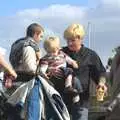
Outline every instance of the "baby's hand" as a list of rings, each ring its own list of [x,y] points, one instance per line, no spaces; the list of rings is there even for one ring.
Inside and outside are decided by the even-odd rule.
[[[45,73],[45,77],[48,81],[50,77],[46,74]]]
[[[76,69],[79,67],[77,62],[75,61],[73,61],[73,68],[77,68]]]
[[[49,80],[49,77],[46,73],[44,74],[41,73],[40,75],[47,80]]]

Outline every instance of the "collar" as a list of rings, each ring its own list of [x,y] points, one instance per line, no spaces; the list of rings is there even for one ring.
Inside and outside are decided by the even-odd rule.
[[[31,37],[27,37],[28,40],[33,42],[37,44],[39,44]]]

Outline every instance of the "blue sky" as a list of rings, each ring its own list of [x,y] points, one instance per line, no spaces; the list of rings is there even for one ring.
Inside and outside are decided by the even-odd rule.
[[[20,11],[24,9],[40,8],[44,8],[47,7],[52,4],[62,4],[60,5],[68,4],[78,6],[84,6],[89,3],[87,2],[90,0],[1,0],[0,3],[1,7],[0,5],[0,16],[8,16],[16,13],[16,12]]]
[[[40,23],[44,27],[47,32],[47,36],[50,35],[58,35],[61,39],[62,46],[66,43],[63,37],[63,33],[65,29],[69,24],[74,23],[78,23],[83,24],[86,28],[89,21],[91,24],[91,31],[90,48],[96,51],[102,59],[102,60],[105,65],[108,58],[111,54],[112,49],[120,44],[119,36],[120,32],[120,0],[0,0],[0,47],[2,47],[6,49],[8,53],[7,55],[9,55],[10,48],[12,43],[17,39],[24,36],[25,34],[25,28],[30,24],[34,22],[36,22]],[[85,45],[88,46],[88,34],[85,35],[87,36],[84,40]]]

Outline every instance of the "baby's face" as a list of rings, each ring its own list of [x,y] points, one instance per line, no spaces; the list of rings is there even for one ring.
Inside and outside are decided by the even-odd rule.
[[[59,51],[59,47],[57,47],[53,49],[53,53],[57,53]]]
[[[54,55],[58,55],[58,53],[60,49],[61,48],[57,46],[55,47],[51,50],[51,54]]]
[[[49,46],[49,52],[53,55],[58,55],[60,48],[60,44],[59,40],[52,40],[54,41],[50,41]]]

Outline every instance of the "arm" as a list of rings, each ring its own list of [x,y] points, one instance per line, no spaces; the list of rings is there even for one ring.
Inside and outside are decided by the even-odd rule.
[[[66,54],[64,53],[66,60],[69,65],[72,65],[73,68],[78,68],[79,67],[77,63],[78,62],[74,60]]]
[[[120,52],[117,52],[117,53],[113,59],[112,62],[110,72],[108,77],[109,81],[110,79],[112,84],[115,82],[113,81],[114,75],[116,75],[118,69],[120,64]]]
[[[15,78],[17,77],[17,75],[15,71],[13,69],[11,65],[7,63],[3,56],[0,54],[0,63],[3,67],[9,74]]]
[[[91,62],[89,66],[90,70],[90,74],[92,78],[92,79],[96,84],[103,83],[101,82],[105,83],[106,81],[105,77],[106,73],[106,71],[103,65],[99,56],[93,51],[92,50],[91,54],[90,58],[91,56],[91,61],[90,59]]]
[[[40,56],[40,51],[36,52],[37,64],[39,64],[40,58],[41,54]]]
[[[104,87],[104,92],[106,93],[107,92],[106,79],[106,71],[103,65],[99,56],[93,51],[93,53],[91,55],[91,59],[90,72],[92,79],[96,84],[98,86],[96,87],[98,90],[99,86]]]
[[[39,71],[41,76],[45,78],[45,79],[49,79],[48,75],[46,74],[47,72],[48,66],[48,62],[43,59],[44,60],[40,60]]]

